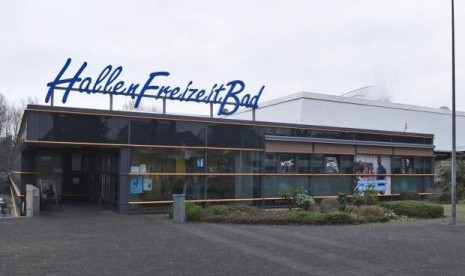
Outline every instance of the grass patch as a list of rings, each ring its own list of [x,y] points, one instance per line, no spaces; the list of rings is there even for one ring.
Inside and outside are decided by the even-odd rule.
[[[382,205],[387,208],[393,210],[397,215],[402,216],[412,217],[419,218],[439,218],[444,216],[444,209],[442,205],[429,202],[421,201],[405,200],[407,201],[384,202]]]
[[[213,214],[214,215],[228,215],[229,213],[229,208],[227,206],[223,205],[215,205],[209,208]]]
[[[461,203],[456,205],[456,221],[459,223],[465,223],[465,204]],[[451,204],[443,204],[444,211],[444,215],[449,218],[451,217]]]
[[[199,205],[195,203],[191,202],[186,202],[185,205],[185,209],[186,221],[192,222],[201,220],[202,217],[204,212],[202,207]]]

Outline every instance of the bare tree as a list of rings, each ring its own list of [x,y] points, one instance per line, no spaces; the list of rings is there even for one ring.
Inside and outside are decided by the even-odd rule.
[[[7,101],[3,94],[0,93],[0,137],[4,137],[6,134],[6,133],[5,129],[8,123],[8,112],[9,106]]]
[[[13,166],[11,157],[13,150],[14,146],[21,122],[22,116],[28,104],[36,103],[38,102],[37,98],[31,98],[23,99],[18,103],[14,103],[10,104],[7,100],[4,95],[0,93],[0,171],[9,171]]]
[[[135,100],[132,99],[124,103],[122,107],[122,110],[129,111],[138,111],[153,112],[157,112],[157,110],[155,106],[147,106],[143,104],[138,104],[140,105],[136,108],[134,107],[135,103]]]
[[[18,133],[20,127],[23,114],[29,104],[35,104],[39,103],[37,97],[31,98],[33,97],[29,97],[26,99],[21,99],[19,103],[18,104],[12,103],[14,104],[10,105],[9,112],[9,125],[8,129],[12,136],[14,141],[16,140],[16,136]]]

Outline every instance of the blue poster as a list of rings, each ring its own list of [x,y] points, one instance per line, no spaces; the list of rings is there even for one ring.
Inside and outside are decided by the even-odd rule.
[[[138,176],[139,177],[131,177],[130,180],[130,193],[133,194],[139,194],[143,192],[143,184],[142,177]]]

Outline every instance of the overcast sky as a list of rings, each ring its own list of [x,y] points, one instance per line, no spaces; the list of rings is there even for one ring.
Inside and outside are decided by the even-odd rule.
[[[451,41],[450,0],[380,0],[226,1],[106,1],[82,0],[78,1],[0,1],[0,90],[10,101],[17,101],[21,98],[36,97],[43,103],[47,90],[46,84],[54,79],[69,56],[72,60],[70,75],[86,60],[89,64],[83,75],[95,78],[107,64],[125,67],[119,79],[131,82],[144,83],[152,71],[169,71],[171,75],[166,83],[173,85],[186,85],[191,79],[196,85],[206,87],[236,79],[243,80],[253,93],[265,84],[262,101],[303,91],[339,95],[362,86],[375,85],[394,102],[435,107],[451,105]],[[456,40],[457,110],[465,110],[465,1],[456,1]],[[69,96],[67,106],[107,107],[107,97],[74,93]],[[169,111],[177,113],[192,113],[202,109],[208,113],[208,107],[202,104],[193,107],[175,104],[168,107]],[[145,99],[143,104],[150,105],[155,100]],[[125,96],[117,104],[128,100]]]

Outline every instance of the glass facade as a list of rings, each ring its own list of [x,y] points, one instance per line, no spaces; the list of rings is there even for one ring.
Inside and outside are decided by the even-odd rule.
[[[353,130],[312,128],[303,126],[276,126],[271,123],[242,122],[216,119],[148,115],[141,118],[131,115],[107,113],[100,115],[61,111],[49,112],[32,110],[27,113],[26,143],[35,143],[31,153],[21,157],[33,156],[31,170],[37,174],[35,180],[38,185],[54,183],[58,195],[78,193],[90,194],[109,202],[129,205],[128,210],[136,210],[145,203],[160,206],[171,201],[173,193],[185,193],[187,199],[200,201],[229,200],[259,200],[277,198],[282,190],[291,187],[303,188],[314,196],[329,196],[344,193],[353,194],[357,183],[390,178],[390,194],[405,191],[427,192],[433,186],[433,157],[416,153],[411,156],[398,156],[393,154],[395,143],[411,144],[416,148],[431,149],[433,139],[431,135],[409,136],[404,133],[369,133]],[[383,151],[382,165],[376,161],[381,158],[375,154],[356,154],[361,141],[385,143],[384,147],[390,147],[392,154]],[[286,152],[286,143],[295,145],[295,138],[286,142],[287,137],[324,139],[326,143],[317,149],[316,142],[307,142],[304,152],[292,146]],[[282,138],[282,148],[274,151],[267,149],[267,135]],[[336,146],[342,139],[346,148],[331,147],[331,139]],[[75,149],[67,147],[67,143],[79,146]],[[60,147],[49,150],[59,142]]]

